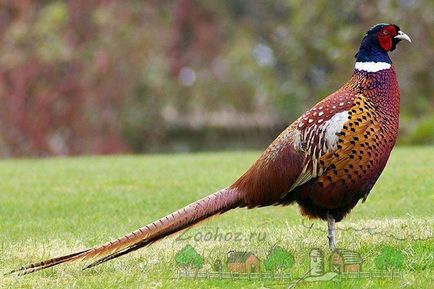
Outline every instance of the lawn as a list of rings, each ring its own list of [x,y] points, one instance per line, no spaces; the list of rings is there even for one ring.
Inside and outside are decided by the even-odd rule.
[[[36,160],[0,160],[0,249],[1,274],[27,263],[97,245],[129,232],[231,183],[259,156],[258,152],[227,152],[193,154],[64,158]],[[204,259],[203,271],[212,270],[211,265],[217,259],[225,260],[228,251],[232,250],[253,252],[263,262],[272,247],[278,245],[294,255],[294,265],[288,270],[294,278],[301,277],[309,268],[309,256],[311,248],[319,248],[328,256],[326,232],[326,223],[307,219],[300,216],[297,205],[286,207],[273,207],[249,210],[243,209],[234,210],[200,225],[185,233],[182,238],[170,237],[151,246],[89,270],[82,271],[83,263],[63,265],[22,277],[0,275],[0,288],[287,288],[290,281],[262,280],[176,279],[177,266],[175,260],[176,253],[189,243]],[[384,248],[396,248],[404,258],[402,265],[396,269],[403,273],[400,279],[360,279],[349,281],[299,282],[295,288],[433,288],[434,250],[434,208],[434,147],[402,147],[394,150],[390,162],[365,203],[358,205],[347,218],[337,225],[338,247],[356,251],[363,257],[363,272],[376,271],[375,259]],[[218,238],[217,233],[228,239]]]

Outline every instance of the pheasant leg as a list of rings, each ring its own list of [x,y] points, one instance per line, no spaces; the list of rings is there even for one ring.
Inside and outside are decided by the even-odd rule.
[[[336,248],[335,229],[335,220],[332,215],[328,214],[327,215],[328,231],[329,247],[331,251],[335,250]]]

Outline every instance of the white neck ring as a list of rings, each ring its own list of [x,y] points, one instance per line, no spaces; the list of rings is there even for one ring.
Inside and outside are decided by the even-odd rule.
[[[356,62],[355,67],[356,70],[370,72],[377,72],[383,70],[390,69],[392,65],[386,62]]]

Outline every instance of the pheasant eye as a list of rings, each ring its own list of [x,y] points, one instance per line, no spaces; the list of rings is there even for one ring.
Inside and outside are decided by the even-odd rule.
[[[383,35],[388,35],[388,31],[387,30],[383,30]]]

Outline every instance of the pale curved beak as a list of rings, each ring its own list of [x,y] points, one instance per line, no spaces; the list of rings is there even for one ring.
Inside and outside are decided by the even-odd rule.
[[[403,39],[409,41],[410,43],[412,42],[410,37],[408,35],[401,31],[398,31],[398,35],[395,36],[394,38],[395,38],[403,40]]]

